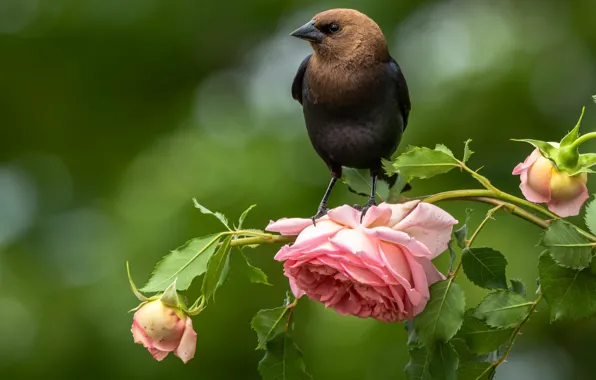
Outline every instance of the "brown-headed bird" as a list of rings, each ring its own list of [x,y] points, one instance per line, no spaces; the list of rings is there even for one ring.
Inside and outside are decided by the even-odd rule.
[[[314,52],[302,61],[293,82],[291,90],[293,98],[301,103],[309,137],[314,149],[327,165],[332,177],[313,221],[326,214],[328,200],[336,181],[342,177],[342,166],[361,169],[370,169],[372,180],[372,189],[369,200],[361,209],[362,217],[375,202],[377,177],[393,185],[397,176],[387,177],[382,168],[382,158],[389,159],[396,150],[406,127],[411,107],[407,85],[401,69],[389,53],[386,41],[380,28],[373,20],[360,12],[349,9],[332,9],[315,15],[313,19],[290,34],[309,42]]]

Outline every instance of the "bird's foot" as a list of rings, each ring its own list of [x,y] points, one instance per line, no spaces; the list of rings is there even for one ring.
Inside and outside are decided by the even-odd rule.
[[[317,213],[315,216],[311,217],[314,226],[316,226],[316,220],[326,215],[327,215],[328,209],[325,205],[321,205],[323,206],[319,206]]]
[[[364,205],[355,205],[352,207],[361,212],[360,222],[362,222],[366,213],[372,206],[376,206],[376,201],[373,199],[369,199],[369,201]]]

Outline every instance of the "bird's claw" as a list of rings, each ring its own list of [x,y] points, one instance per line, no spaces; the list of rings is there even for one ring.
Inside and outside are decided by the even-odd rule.
[[[376,202],[375,201],[371,199],[366,204],[362,206],[358,205],[354,205],[354,208],[359,211],[361,212],[360,222],[362,223],[363,220],[366,213],[371,207],[376,206]]]
[[[328,209],[326,206],[321,207],[321,205],[318,209],[317,214],[311,218],[313,222],[313,225],[316,226],[316,220],[326,215],[327,215]]]

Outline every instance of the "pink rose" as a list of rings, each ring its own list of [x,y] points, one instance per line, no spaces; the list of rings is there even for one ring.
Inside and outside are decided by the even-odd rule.
[[[181,310],[172,308],[166,305],[160,300],[155,300],[145,304],[135,312],[131,331],[135,342],[144,345],[156,360],[161,361],[172,351],[185,363],[194,357],[196,346],[196,341],[197,335],[193,328],[191,318],[184,314]]]
[[[517,165],[513,171],[513,175],[520,175],[521,182],[520,188],[525,198],[531,202],[540,203],[546,203],[549,210],[562,217],[578,215],[584,202],[590,197],[586,186],[587,180],[587,173],[582,173],[575,176],[571,176],[564,172],[559,172],[550,160],[542,156],[539,150],[535,149],[530,156],[526,158],[524,162]],[[558,143],[551,143],[553,146],[558,147]]]
[[[371,317],[386,322],[394,322],[412,318],[424,309],[429,298],[429,285],[445,278],[430,261],[446,249],[452,233],[452,226],[458,222],[450,214],[431,204],[412,201],[402,204],[383,204],[370,208],[360,223],[360,212],[346,205],[330,210],[326,216],[318,220],[315,227],[310,219],[281,219],[268,225],[267,230],[278,232],[284,235],[298,235],[295,243],[282,247],[274,259],[284,262],[284,273],[289,279],[291,289],[296,297],[306,294],[309,298],[323,303],[340,314],[349,314],[364,318]]]

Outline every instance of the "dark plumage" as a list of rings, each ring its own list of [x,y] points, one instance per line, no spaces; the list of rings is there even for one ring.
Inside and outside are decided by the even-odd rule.
[[[369,200],[362,208],[362,215],[375,203],[376,177],[386,180],[391,185],[395,184],[396,176],[388,178],[380,167],[382,158],[390,158],[397,148],[407,124],[411,106],[406,81],[398,64],[390,55],[382,31],[374,21],[358,11],[347,9],[333,9],[315,15],[313,19],[290,35],[309,41],[314,53],[306,57],[300,65],[292,85],[292,96],[301,104],[309,137],[314,149],[327,165],[333,176],[313,220],[325,214],[327,210],[327,202],[334,185],[342,175],[342,166],[363,169],[371,169],[373,188]]]

